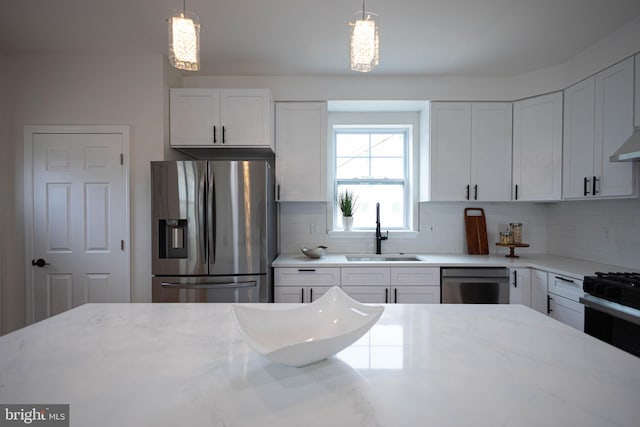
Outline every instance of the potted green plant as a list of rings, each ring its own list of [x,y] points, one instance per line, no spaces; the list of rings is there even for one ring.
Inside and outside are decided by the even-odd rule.
[[[340,210],[342,214],[342,220],[345,231],[351,230],[353,223],[353,216],[355,211],[357,207],[357,197],[353,191],[346,190],[339,194],[338,199],[338,203]]]

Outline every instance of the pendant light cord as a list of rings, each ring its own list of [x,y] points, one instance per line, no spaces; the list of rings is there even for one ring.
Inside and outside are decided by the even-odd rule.
[[[363,3],[362,10],[362,20],[365,20],[365,0],[363,0],[362,5]]]

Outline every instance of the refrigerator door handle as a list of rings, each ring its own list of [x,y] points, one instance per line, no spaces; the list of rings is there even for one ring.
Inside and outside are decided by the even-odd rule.
[[[200,259],[202,264],[206,264],[207,260],[207,248],[206,237],[207,233],[206,226],[206,205],[207,207],[206,198],[206,171],[200,175],[198,194],[199,195],[196,199],[198,204],[202,203],[200,206],[196,206],[195,210],[198,223],[198,229],[199,231],[198,236],[199,244],[201,249],[200,254]]]
[[[161,287],[164,288],[197,289],[211,289],[234,288],[238,288],[253,287],[257,286],[257,281],[247,281],[245,282],[214,283],[209,283],[187,284],[181,283],[161,282]]]

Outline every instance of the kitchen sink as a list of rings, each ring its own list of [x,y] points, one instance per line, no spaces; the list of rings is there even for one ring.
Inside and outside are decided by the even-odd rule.
[[[347,261],[354,262],[389,262],[398,261],[402,262],[421,261],[420,259],[415,256],[346,256]]]

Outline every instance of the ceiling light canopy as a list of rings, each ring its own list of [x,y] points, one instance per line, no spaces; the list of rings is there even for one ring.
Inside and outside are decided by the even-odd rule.
[[[190,71],[198,71],[200,68],[200,26],[198,17],[193,13],[186,11],[186,0],[183,0],[183,10],[179,11],[175,11],[169,20],[169,60],[172,66],[178,69]]]
[[[365,72],[372,71],[379,63],[379,34],[378,15],[370,12],[365,12],[365,2],[363,1],[362,12],[355,13],[353,21],[349,23],[351,28],[350,41],[350,63],[352,71]]]

